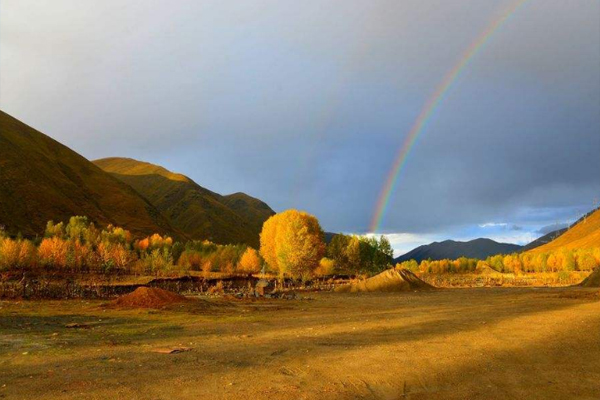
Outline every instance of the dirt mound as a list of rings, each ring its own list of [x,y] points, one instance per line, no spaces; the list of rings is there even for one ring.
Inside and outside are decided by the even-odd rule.
[[[176,293],[157,288],[147,287],[140,287],[131,293],[122,296],[113,301],[113,305],[120,307],[147,308],[160,308],[174,304],[185,302],[190,300],[185,297]]]
[[[600,287],[600,268],[596,268],[580,285],[580,286],[585,287]]]
[[[435,288],[423,281],[407,269],[389,269],[371,278],[336,288],[336,292],[399,292],[404,291],[429,290]]]
[[[485,276],[498,277],[502,276],[502,273],[499,272],[489,266],[490,265],[478,265],[474,273]]]

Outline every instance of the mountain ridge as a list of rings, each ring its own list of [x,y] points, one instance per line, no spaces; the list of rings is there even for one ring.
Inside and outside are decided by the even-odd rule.
[[[488,238],[480,238],[467,241],[458,241],[450,240],[438,241],[425,245],[420,246],[398,257],[393,261],[396,263],[415,259],[418,262],[428,259],[434,260],[449,259],[456,259],[462,257],[484,259],[491,255],[512,253],[520,250],[521,246],[515,244],[505,243],[500,243]]]
[[[523,252],[529,251],[546,244],[556,239],[568,230],[568,227],[552,231],[540,237],[525,245],[521,250]]]
[[[564,248],[573,250],[579,248],[588,248],[600,246],[600,208],[596,208],[588,213],[571,225],[562,233],[552,240],[540,246],[531,249],[527,252],[533,253],[548,252]]]
[[[98,166],[111,175],[130,186],[153,205],[169,219],[173,225],[194,239],[209,240],[219,243],[245,243],[258,248],[260,231],[265,220],[276,213],[266,203],[245,193],[239,192],[224,196],[203,187],[185,175],[173,172],[161,166],[131,158],[112,157],[92,161]]]
[[[99,168],[84,157],[66,146],[0,110],[0,225],[4,225],[9,234],[21,233],[27,236],[43,235],[47,220],[66,221],[73,215],[85,215],[92,221],[102,226],[112,224],[125,227],[137,236],[155,233],[168,234],[177,238],[186,237],[171,225],[158,210],[129,186],[119,181]]]

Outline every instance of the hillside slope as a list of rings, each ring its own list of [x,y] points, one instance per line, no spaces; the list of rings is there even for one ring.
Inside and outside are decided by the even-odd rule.
[[[223,196],[221,201],[245,219],[247,223],[251,225],[256,231],[260,233],[263,224],[270,216],[274,215],[274,212],[267,204],[260,200],[241,192]]]
[[[539,247],[552,241],[556,239],[568,230],[568,228],[562,228],[548,233],[544,235],[525,245],[521,250],[523,252],[529,251]]]
[[[131,188],[103,171],[85,158],[65,146],[3,112],[0,110],[0,222],[10,234],[22,233],[28,236],[43,234],[47,220],[66,221],[73,215],[85,215],[100,226],[114,224],[125,227],[137,235],[147,235],[155,232],[169,234],[178,237],[178,233],[160,212]]]
[[[569,249],[590,248],[600,247],[600,209],[596,209],[573,225],[564,233],[548,243],[530,250],[531,253],[547,252],[563,248]]]
[[[449,240],[440,242],[436,242],[426,245],[420,246],[409,252],[395,259],[395,262],[401,262],[413,259],[418,262],[428,259],[434,260],[449,259],[455,259],[461,257],[484,259],[490,256],[498,254],[507,254],[519,251],[521,246],[513,244],[501,243],[496,242],[490,239],[481,238],[465,242]]]
[[[172,172],[160,166],[127,158],[107,158],[93,161],[98,166],[118,179],[129,185],[144,197],[168,218],[174,226],[186,233],[190,237],[196,239],[206,239],[219,243],[244,243],[257,247],[259,243],[259,235],[263,222],[275,212],[266,204],[243,193],[238,193],[226,196],[213,192],[199,185],[186,176]]]

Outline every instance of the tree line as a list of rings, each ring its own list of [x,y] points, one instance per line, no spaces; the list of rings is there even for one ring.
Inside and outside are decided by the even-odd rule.
[[[424,260],[418,263],[414,260],[407,261],[397,264],[398,268],[406,268],[416,272],[437,274],[450,273],[465,273],[474,272],[483,268],[490,268],[500,273],[512,273],[517,274],[528,273],[591,271],[600,266],[600,247],[588,249],[561,249],[549,252],[535,253],[516,253],[505,255],[495,255],[482,260],[463,257],[453,260],[446,259],[440,260]]]
[[[98,228],[84,216],[74,216],[66,223],[48,222],[43,237],[32,240],[8,237],[0,228],[0,272],[6,275],[27,272],[70,274],[128,274],[165,276],[185,274],[191,271],[214,272],[233,274],[256,274],[262,270],[279,276],[305,280],[317,275],[373,273],[389,268],[392,260],[392,249],[385,236],[380,239],[337,234],[328,246],[324,241],[324,234],[317,219],[312,215],[294,210],[289,210],[273,216],[265,222],[260,239],[260,249],[255,249],[245,245],[221,245],[206,241],[178,242],[167,236],[156,234],[143,238],[134,238],[130,232],[120,227],[110,225],[102,229]]]

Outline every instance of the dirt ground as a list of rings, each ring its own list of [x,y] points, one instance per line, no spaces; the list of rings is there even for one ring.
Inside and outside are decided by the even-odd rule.
[[[252,303],[212,299],[186,303],[166,310],[124,310],[108,308],[101,301],[44,301],[0,302],[0,398],[9,399],[361,399],[600,399],[600,297],[593,294],[599,289],[553,288],[476,288],[388,294],[311,293],[312,300],[271,300]],[[175,354],[156,353],[157,348],[188,347],[193,350]]]

